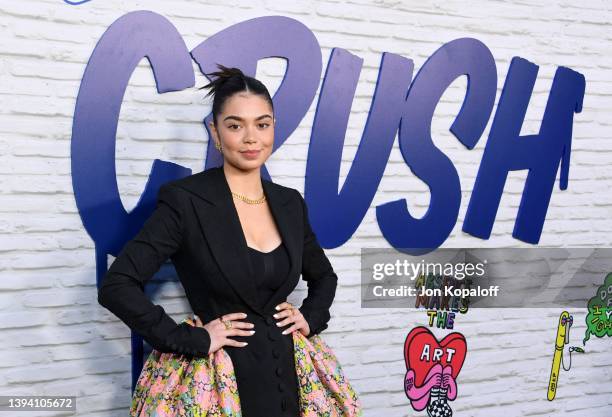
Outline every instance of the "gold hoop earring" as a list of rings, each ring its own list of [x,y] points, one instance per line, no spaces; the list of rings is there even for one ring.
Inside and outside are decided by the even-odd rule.
[[[215,142],[215,146],[220,153],[222,150],[222,146],[217,142]]]

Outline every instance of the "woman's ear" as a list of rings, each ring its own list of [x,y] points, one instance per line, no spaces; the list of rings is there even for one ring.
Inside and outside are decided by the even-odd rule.
[[[215,124],[214,126],[214,122],[210,121],[212,122],[209,122],[210,131],[213,137],[213,140],[216,142],[220,142],[219,137],[218,139],[218,134]]]

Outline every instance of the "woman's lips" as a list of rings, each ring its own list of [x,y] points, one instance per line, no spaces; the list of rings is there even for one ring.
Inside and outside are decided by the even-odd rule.
[[[253,151],[246,151],[240,152],[248,159],[255,159],[259,156],[260,150],[255,150]]]

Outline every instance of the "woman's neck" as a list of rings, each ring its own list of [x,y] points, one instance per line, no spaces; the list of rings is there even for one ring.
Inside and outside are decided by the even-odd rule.
[[[254,199],[260,198],[262,196],[263,192],[260,168],[249,171],[243,171],[231,166],[228,164],[223,164],[223,170],[228,184],[231,191],[249,198]]]

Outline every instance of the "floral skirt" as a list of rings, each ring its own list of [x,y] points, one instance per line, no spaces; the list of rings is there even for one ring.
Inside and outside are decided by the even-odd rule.
[[[163,353],[154,349],[146,360],[133,393],[130,411],[130,417],[242,417],[236,378],[231,358],[225,350],[221,348],[207,357],[195,357],[172,353]],[[361,405],[355,392],[344,375],[340,365],[332,351],[318,334],[308,338],[294,330],[293,336],[296,371],[298,378],[300,409],[300,417],[357,417],[362,415]],[[194,325],[192,318],[187,318],[182,321]]]

